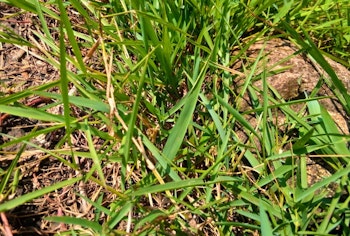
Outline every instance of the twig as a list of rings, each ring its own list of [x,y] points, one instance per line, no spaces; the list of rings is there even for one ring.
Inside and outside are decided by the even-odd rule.
[[[14,235],[12,233],[11,227],[8,222],[7,218],[4,212],[1,212],[0,215],[1,215],[1,219],[3,223],[5,234],[6,236],[10,236]]]

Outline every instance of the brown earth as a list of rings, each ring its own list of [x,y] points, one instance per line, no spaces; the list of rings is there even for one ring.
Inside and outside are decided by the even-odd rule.
[[[40,42],[34,33],[37,29],[39,20],[37,16],[29,13],[24,14],[14,7],[0,2],[0,33],[15,35],[30,42],[33,46],[17,45],[10,43],[0,43],[0,96],[4,98],[17,93],[29,91],[16,101],[21,107],[39,108],[45,106],[52,106],[46,109],[54,114],[62,114],[62,107],[53,105],[55,101],[31,94],[38,86],[51,84],[59,80],[59,70],[45,61],[45,55],[39,50]],[[96,216],[91,206],[83,198],[78,197],[76,193],[94,200],[104,193],[103,205],[108,205],[116,198],[110,192],[102,193],[105,191],[95,183],[81,181],[73,186],[69,186],[38,198],[9,211],[1,214],[0,235],[51,235],[60,231],[67,230],[67,225],[52,223],[42,219],[47,216],[74,216],[78,218],[83,217],[87,219],[92,219]],[[22,153],[17,165],[19,182],[15,192],[10,192],[8,199],[12,199],[30,192],[47,187],[59,182],[70,179],[78,175],[79,173],[64,165],[54,157],[44,150],[52,150],[64,135],[64,129],[59,129],[53,132],[29,139],[31,143],[43,149],[39,149],[28,145]],[[7,145],[12,141],[30,134],[33,129],[43,129],[50,125],[34,120],[10,115],[0,112],[0,165],[3,171],[7,169],[24,143],[18,142],[13,145]],[[103,169],[108,183],[112,188],[119,189],[118,165],[109,164]],[[72,136],[73,146],[76,150],[87,151],[88,146],[81,132],[74,132]],[[83,171],[90,171],[92,164],[90,159],[76,158],[76,162]],[[58,85],[50,87],[49,92],[59,92]],[[69,151],[69,147],[64,143],[60,151]],[[72,107],[76,116],[82,115],[77,108]],[[57,27],[57,21],[49,21],[51,27]],[[102,212],[100,219],[104,219],[106,215]],[[98,147],[100,140],[93,140]],[[87,50],[82,52],[83,56],[87,54]],[[68,154],[65,158],[70,161]],[[0,201],[4,200],[2,195]]]

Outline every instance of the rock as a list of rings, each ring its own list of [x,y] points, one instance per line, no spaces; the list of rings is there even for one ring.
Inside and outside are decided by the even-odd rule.
[[[233,66],[233,70],[242,71],[243,66],[249,70],[257,58],[263,48],[262,58],[260,58],[255,75],[259,75],[263,70],[266,74],[266,80],[270,86],[275,89],[283,100],[288,101],[305,98],[305,94],[310,95],[319,82],[325,82],[321,80],[329,76],[315,63],[300,51],[289,41],[280,39],[273,39],[266,42],[258,42],[252,45],[246,52],[246,57],[238,62]],[[340,132],[344,134],[349,134],[348,116],[327,83],[323,83],[317,92],[316,96],[333,96],[330,98],[317,100],[324,106],[335,122]],[[286,116],[278,109],[271,109],[272,116],[268,122],[276,127],[275,131],[279,131],[277,137],[270,137],[272,142],[274,153],[289,150],[293,147],[289,141],[294,131],[289,129],[291,123],[286,122]],[[235,100],[237,102],[236,108],[242,112],[249,123],[259,132],[258,128],[261,121],[256,112],[251,112],[254,102],[252,102],[247,91],[243,92],[242,88],[247,78],[241,75],[235,78],[234,83],[236,94],[239,94]],[[327,164],[319,163],[323,159],[311,158],[307,158],[307,165],[308,185],[310,186],[327,176],[331,175],[332,171]],[[236,127],[236,133],[240,141],[249,147],[254,146],[251,150],[252,154],[257,151],[261,152],[262,148],[261,144],[257,138],[248,138],[246,130],[241,127]],[[333,60],[326,58],[326,59],[349,92],[350,86],[350,73],[348,69]],[[257,80],[252,82],[254,86],[261,90],[263,89],[263,84],[259,76],[255,76]],[[295,105],[290,106],[294,111],[299,112],[306,103],[302,102]],[[334,193],[333,189],[329,187],[327,190],[331,196]],[[261,95],[257,92],[260,105],[263,100]],[[305,112],[300,115],[308,115]]]
[[[267,83],[276,89],[283,99],[287,101],[303,98],[305,94],[310,94],[316,86],[320,79],[323,77],[327,78],[329,76],[315,63],[314,63],[297,49],[292,43],[287,40],[277,39],[272,39],[266,42],[259,41],[252,45],[246,52],[246,60],[236,63],[233,68],[237,70],[244,64],[247,69],[254,63],[260,52],[263,48],[263,56],[260,60],[256,74],[261,73],[264,69],[267,73]],[[336,123],[340,131],[345,134],[349,134],[349,128],[347,122],[347,116],[339,102],[335,97],[332,98],[319,100],[321,104],[325,107]],[[350,86],[350,74],[349,70],[340,64],[330,59],[326,59],[334,70],[338,77],[343,83],[345,87],[349,90]],[[246,111],[252,108],[250,99],[247,92],[243,95],[243,100],[239,102],[239,110]],[[317,95],[322,96],[334,96],[330,88],[325,84],[323,84]],[[237,94],[240,92],[246,78],[241,76],[235,80]],[[257,88],[262,89],[262,81],[258,80],[253,83]],[[294,110],[298,110],[302,106],[294,106]],[[284,119],[278,119],[281,121]]]

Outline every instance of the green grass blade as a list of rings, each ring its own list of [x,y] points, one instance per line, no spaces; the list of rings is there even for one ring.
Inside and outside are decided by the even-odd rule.
[[[23,38],[19,36],[13,31],[5,27],[4,28],[10,33],[5,33],[0,31],[0,42],[5,43],[13,44],[16,45],[27,46],[32,47],[33,45],[29,42]]]
[[[68,93],[68,80],[67,76],[66,49],[64,36],[62,20],[59,29],[60,27],[60,77],[62,98],[63,98],[64,115],[67,133],[70,135],[70,131],[71,127],[70,122],[70,109]],[[62,4],[61,1],[57,1],[60,3]]]
[[[83,198],[83,199],[94,207],[100,212],[102,212],[107,215],[111,215],[111,211],[106,208],[102,205],[101,206],[101,202],[100,202],[103,198],[103,194],[101,194],[97,201],[97,202],[92,201],[91,199],[86,196],[82,195],[78,193],[76,193],[79,197]]]
[[[330,229],[330,225],[331,227],[333,223],[334,224],[331,219],[334,214],[334,212],[336,209],[340,204],[339,199],[340,201],[341,191],[340,187],[339,186],[337,190],[338,194],[337,194],[333,197],[327,212],[327,214],[326,216],[320,225],[317,231],[320,233],[330,232],[333,229]]]
[[[67,216],[59,216],[61,217],[55,216],[49,216],[51,217],[46,217],[43,219],[54,222],[67,224],[72,225],[79,225],[86,228],[94,230],[95,233],[102,233],[103,228],[102,227],[99,223],[91,221],[86,219],[73,217]]]
[[[319,50],[316,46],[312,41],[310,37],[304,29],[303,32],[307,40],[308,41],[304,41],[298,33],[287,23],[283,21],[281,21],[283,26],[284,26],[289,33],[296,39],[297,43],[301,45],[304,50],[305,48],[312,57],[326,72],[330,77],[334,85],[339,91],[339,96],[340,96],[346,101],[344,102],[341,101],[343,106],[347,113],[348,114],[350,114],[350,97],[347,91],[347,90],[332,68],[322,55]]]
[[[335,182],[343,176],[348,175],[350,172],[350,165],[348,165],[348,166],[342,169],[341,169],[332,175],[316,183],[312,186],[302,191],[296,192],[296,202],[300,202],[301,201],[305,198],[312,194],[319,189],[330,184],[330,183]]]
[[[41,8],[42,6],[39,2],[39,0],[35,0],[35,5],[36,11],[38,15],[46,37],[49,41],[53,42],[55,40],[53,40],[48,27],[45,19]]]
[[[92,109],[94,111],[98,111],[106,113],[110,113],[110,110],[109,106],[105,103],[101,101],[88,98],[81,97],[75,96],[69,96],[69,102],[79,107],[88,108]],[[63,101],[63,97],[61,94],[51,93],[41,91],[35,92],[35,91],[32,93],[43,97],[51,98],[56,100]]]
[[[306,144],[308,143],[313,135],[314,131],[314,128],[313,128],[308,131],[300,138],[295,142],[293,146],[293,150],[302,149],[304,149]]]
[[[261,235],[264,236],[273,236],[273,231],[271,225],[271,223],[268,216],[266,212],[263,208],[263,204],[259,204],[260,206],[260,221]]]
[[[69,179],[52,185],[35,191],[21,196],[12,200],[10,200],[1,204],[0,205],[0,212],[2,212],[10,210],[34,199],[42,196],[45,194],[49,193],[56,190],[73,184],[81,180],[82,180],[83,177],[74,177],[76,178]]]
[[[94,18],[89,15],[89,14],[85,9],[85,8],[82,4],[82,2],[85,6],[88,5],[89,5],[89,1],[83,1],[74,0],[70,0],[71,3],[73,7],[75,7],[80,14],[86,22],[87,23],[87,27],[92,27],[90,28],[97,29],[98,27],[98,22],[94,20]],[[85,2],[85,4],[83,3]]]
[[[132,145],[132,139],[134,135],[134,133],[138,112],[140,103],[142,96],[142,91],[144,91],[144,84],[148,63],[148,59],[151,54],[155,51],[153,50],[145,57],[144,67],[141,73],[139,84],[132,110],[131,116],[128,124],[128,128],[125,139],[123,141],[125,146],[124,149],[124,153],[122,161],[122,165],[121,169],[122,173],[122,181],[125,182],[127,173],[126,174],[127,164],[129,160],[130,152],[130,148]],[[124,184],[122,184],[122,188],[124,188]]]
[[[215,184],[216,183],[233,182],[242,181],[236,177],[220,176],[214,180],[205,182],[203,179],[190,179],[177,181],[169,182],[163,184],[151,186],[147,186],[135,191],[130,193],[131,196],[141,196],[150,193],[163,192],[168,190],[183,189],[183,188],[199,186]]]
[[[119,204],[118,206],[121,208],[117,208],[117,210],[112,209],[110,210],[116,214],[111,214],[109,221],[108,220],[107,224],[110,229],[116,228],[114,227],[131,211],[133,206],[134,206],[134,203],[130,201],[120,201],[116,204],[120,203]]]
[[[93,140],[92,139],[91,131],[88,123],[86,119],[85,121],[85,124],[83,130],[85,131],[86,137],[88,143],[89,149],[91,156],[92,161],[93,159],[94,166],[97,170],[98,176],[100,177],[100,181],[105,184],[105,180],[101,165],[101,161],[96,151]]]
[[[164,155],[172,161],[175,157],[183,141],[183,139],[187,131],[187,128],[191,121],[193,113],[197,103],[200,90],[202,84],[205,77],[205,73],[209,63],[206,62],[193,88],[190,92],[190,94],[187,100],[175,125],[170,131],[170,135],[165,145],[163,152]]]
[[[22,0],[24,1],[11,0],[7,0],[4,2],[10,3],[10,4],[15,6],[21,9],[23,9],[27,11],[34,12],[35,12],[35,7],[30,1]]]
[[[75,37],[72,25],[71,24],[67,14],[67,11],[64,6],[62,0],[56,0],[60,10],[60,18],[61,22],[60,23],[60,27],[62,27],[62,31],[65,29],[70,43],[72,47],[72,49],[74,53],[79,65],[79,69],[85,74],[87,73],[85,65],[83,61],[82,55]],[[63,37],[62,40],[62,45],[65,49],[64,41]],[[64,32],[60,32],[62,38],[64,34],[62,33]],[[62,54],[62,50],[61,48],[61,52]],[[61,58],[61,60],[65,60],[63,59]]]
[[[272,203],[267,201],[263,201],[256,197],[252,194],[247,192],[241,192],[240,194],[242,198],[254,205],[260,207],[264,207],[265,209],[269,209],[272,214],[278,218],[282,218],[281,213],[279,207],[275,205],[272,205]]]
[[[228,111],[230,113],[234,116],[235,119],[242,124],[242,126],[246,128],[251,132],[258,138],[260,139],[260,136],[254,129],[246,120],[240,113],[227,103],[219,96],[215,94],[216,97],[221,105],[225,107]]]
[[[0,184],[0,193],[2,196],[3,197],[5,196],[4,192],[6,187],[7,186],[11,176],[12,176],[15,168],[21,155],[25,149],[27,145],[25,144],[22,145],[22,146],[16,155],[16,156],[12,161],[9,167],[7,168],[6,173],[2,178]]]
[[[226,135],[225,131],[224,130],[223,126],[221,123],[219,115],[217,114],[211,105],[209,101],[203,93],[199,93],[200,97],[208,111],[212,118],[216,128],[222,141],[225,139]]]
[[[283,179],[283,177],[287,174],[285,173],[290,173],[295,167],[296,166],[288,165],[285,164],[279,167],[272,173],[267,176],[262,178],[257,184],[257,186],[262,187],[274,181],[275,181],[280,178]],[[255,189],[255,186],[254,188],[251,189]]]
[[[162,154],[157,148],[145,135],[140,132],[139,133],[141,136],[143,144],[145,145],[152,154],[162,168],[164,172],[168,174],[174,181],[180,181],[181,179],[175,170],[174,171],[174,166],[172,165],[172,161]]]
[[[64,123],[65,121],[64,117],[57,115],[51,114],[41,110],[29,107],[24,108],[20,107],[15,107],[3,105],[0,105],[0,112],[13,115],[15,116],[24,117],[31,119],[39,120],[43,121],[56,122]]]

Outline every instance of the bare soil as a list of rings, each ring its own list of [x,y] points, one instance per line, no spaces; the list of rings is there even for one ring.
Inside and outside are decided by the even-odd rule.
[[[38,108],[52,104],[55,101],[34,95],[30,95],[30,91],[34,91],[38,87],[59,81],[59,71],[44,60],[44,56],[37,47],[38,39],[33,33],[38,26],[39,19],[30,13],[20,14],[19,10],[4,3],[0,3],[0,32],[15,34],[33,44],[35,46],[17,45],[10,43],[0,43],[0,95],[4,97],[17,93],[22,94],[22,98],[16,101],[21,106],[33,108]],[[88,181],[64,188],[43,196],[16,208],[1,215],[2,223],[0,235],[9,235],[9,229],[13,235],[51,235],[57,232],[67,230],[67,225],[50,223],[43,217],[50,216],[74,216],[78,218],[94,219],[95,214],[90,205],[76,193],[94,200],[101,195],[103,191],[97,184]],[[54,157],[44,152],[55,147],[64,134],[64,129],[58,129],[53,132],[35,137],[27,140],[33,144],[43,148],[43,150],[27,145],[18,162],[19,182],[16,191],[9,195],[7,199],[12,199],[30,192],[47,187],[59,182],[75,177],[78,173],[64,165]],[[0,133],[5,134],[0,136],[0,145],[5,145],[0,151],[0,169],[6,170],[22,146],[23,142],[7,145],[13,140],[25,137],[34,129],[42,129],[48,125],[35,120],[9,115],[5,113],[0,113]],[[119,166],[110,164],[104,170],[109,185],[114,188],[119,189],[118,178]],[[73,137],[73,146],[82,151],[88,150],[87,145],[79,132],[74,132]],[[76,163],[85,171],[89,171],[92,165],[91,161],[87,159],[75,159]],[[114,200],[113,195],[107,192],[104,196],[103,205],[107,205]],[[61,106],[53,106],[49,109],[56,115],[63,111]],[[58,92],[60,88],[51,85],[50,92]],[[51,27],[56,27],[58,22],[50,21]],[[68,145],[64,144],[62,150],[69,150]],[[106,216],[102,213],[100,217],[102,222]],[[78,117],[80,111],[73,107]],[[94,140],[96,145],[100,145],[100,140]],[[67,155],[67,159],[71,158]]]

